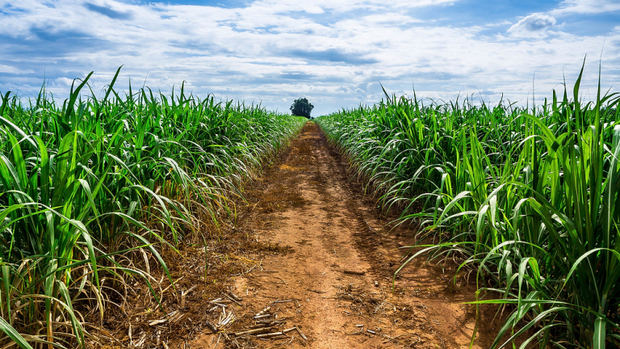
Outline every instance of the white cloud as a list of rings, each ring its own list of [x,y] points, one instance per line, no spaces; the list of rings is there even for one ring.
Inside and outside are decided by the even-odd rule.
[[[575,14],[594,14],[610,12],[620,11],[620,3],[616,0],[564,0],[557,9],[549,12],[554,15]]]
[[[413,15],[416,7],[453,4],[451,0],[391,1],[368,0],[338,1],[318,0],[303,8],[298,1],[260,0],[244,8],[130,3],[112,0],[91,0],[88,7],[83,0],[59,0],[51,7],[38,0],[0,1],[0,9],[11,15],[0,15],[0,35],[7,39],[0,42],[0,73],[11,73],[17,69],[31,77],[34,71],[55,74],[51,90],[58,96],[66,96],[68,80],[92,70],[96,71],[94,86],[105,86],[118,66],[125,65],[119,85],[129,76],[140,86],[145,78],[151,88],[166,90],[184,80],[194,93],[202,95],[213,92],[220,97],[241,98],[286,112],[288,100],[306,93],[320,113],[346,106],[375,102],[382,97],[378,82],[397,93],[409,92],[414,82],[419,96],[448,98],[460,92],[465,93],[487,90],[505,92],[507,96],[517,99],[527,95],[531,89],[531,76],[536,72],[537,96],[559,87],[564,72],[576,72],[585,52],[597,57],[605,41],[620,40],[620,27],[605,35],[580,36],[554,31],[557,17],[550,14],[533,14],[521,19],[508,30],[510,35],[482,34],[484,23],[477,27],[439,26]],[[620,47],[613,46],[605,51],[604,62],[620,62]],[[13,87],[17,79],[2,79],[0,90]],[[611,75],[611,84],[620,82],[620,76]],[[355,16],[346,14],[352,10],[357,11]],[[36,47],[23,48],[29,42]]]
[[[395,26],[400,27],[418,23],[423,23],[424,21],[420,19],[414,18],[410,16],[395,12],[387,12],[385,13],[368,15],[360,18],[358,20],[363,22],[368,23],[375,25],[390,26]]]
[[[14,66],[2,64],[0,64],[0,73],[13,74],[22,74],[27,73],[25,74],[32,73],[34,72],[32,70],[28,70],[24,71]]]
[[[508,33],[518,36],[539,36],[545,34],[551,28],[556,25],[556,19],[552,16],[546,14],[540,13],[533,13],[521,19],[516,23],[509,28]]]

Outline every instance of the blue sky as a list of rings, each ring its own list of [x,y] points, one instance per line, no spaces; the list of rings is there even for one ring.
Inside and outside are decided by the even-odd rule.
[[[0,92],[12,91],[23,97],[35,96],[44,80],[56,99],[67,97],[72,80],[95,70],[92,86],[96,93],[103,91],[118,66],[124,65],[119,85],[126,86],[131,78],[132,84],[166,92],[185,81],[187,89],[202,97],[211,93],[222,99],[231,98],[285,112],[296,97],[306,96],[316,106],[313,116],[378,101],[382,98],[381,83],[389,92],[411,95],[414,87],[418,96],[444,100],[466,95],[491,101],[504,97],[523,104],[531,97],[533,89],[538,98],[551,95],[552,89],[561,89],[563,79],[574,81],[582,60],[587,55],[586,75],[584,79],[585,98],[593,96],[597,79],[598,63],[602,64],[602,88],[616,91],[620,81],[620,0],[506,1],[452,0],[319,0],[308,2],[287,0],[181,1],[115,0],[0,0]]]

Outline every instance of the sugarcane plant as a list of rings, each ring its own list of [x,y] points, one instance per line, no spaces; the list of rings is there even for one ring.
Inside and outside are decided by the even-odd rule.
[[[595,101],[582,102],[579,95],[583,65],[570,97],[567,86],[559,97],[555,92],[539,107],[522,107],[502,101],[492,107],[485,103],[473,104],[469,100],[438,103],[388,95],[377,105],[348,110],[319,118],[318,122],[329,138],[347,154],[360,176],[366,180],[368,190],[374,191],[385,208],[397,208],[402,212],[400,222],[415,220],[424,226],[417,234],[420,244],[411,247],[411,254],[396,274],[410,261],[423,255],[432,260],[459,260],[458,273],[476,272],[477,289],[475,305],[497,304],[508,313],[492,347],[505,347],[516,340],[522,348],[535,342],[540,346],[595,348],[620,346],[619,306],[620,250],[620,96],[616,93],[601,94],[600,87]]]
[[[169,276],[166,263],[159,252],[163,246],[175,250],[189,234],[208,234],[198,217],[209,217],[211,229],[217,229],[219,222],[235,214],[231,199],[240,195],[240,185],[256,172],[262,161],[302,127],[304,119],[269,112],[258,106],[248,106],[230,101],[218,102],[212,95],[202,99],[185,92],[184,86],[167,96],[145,87],[135,91],[130,84],[124,96],[114,89],[120,71],[120,67],[103,95],[97,98],[88,85],[92,73],[73,84],[68,98],[60,105],[42,88],[37,98],[26,102],[9,92],[3,93],[0,108],[0,347],[16,344],[23,348],[85,346],[84,311],[96,311],[102,320],[111,304],[109,294],[115,288],[127,286],[130,280],[138,279],[147,284],[157,300],[159,296],[146,269],[126,261],[142,250]]]

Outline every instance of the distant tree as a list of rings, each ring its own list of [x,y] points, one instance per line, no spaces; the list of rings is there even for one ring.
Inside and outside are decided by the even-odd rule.
[[[308,100],[307,98],[299,98],[294,101],[290,108],[291,111],[293,115],[302,116],[309,118],[312,110],[314,107]]]

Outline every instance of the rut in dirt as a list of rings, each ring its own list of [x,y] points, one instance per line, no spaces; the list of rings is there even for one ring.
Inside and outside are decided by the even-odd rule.
[[[257,266],[250,273],[235,278],[230,291],[244,300],[241,305],[231,304],[229,312],[235,312],[235,322],[215,334],[207,331],[188,344],[193,347],[240,347],[383,348],[387,347],[452,348],[467,347],[474,327],[473,311],[461,303],[471,299],[471,289],[448,289],[447,275],[442,275],[437,269],[419,262],[406,269],[392,289],[392,274],[399,265],[402,254],[398,247],[412,242],[413,231],[405,227],[390,230],[389,221],[378,212],[372,200],[362,195],[351,183],[346,163],[328,143],[318,126],[309,121],[283,154],[279,162],[269,168],[248,190],[249,203],[239,222],[240,228],[255,234],[261,242],[277,246],[272,253],[256,256]],[[272,327],[263,331],[255,331],[260,327],[261,313],[273,316]],[[474,347],[487,347],[487,338],[483,336]],[[269,334],[261,337],[255,333]]]

